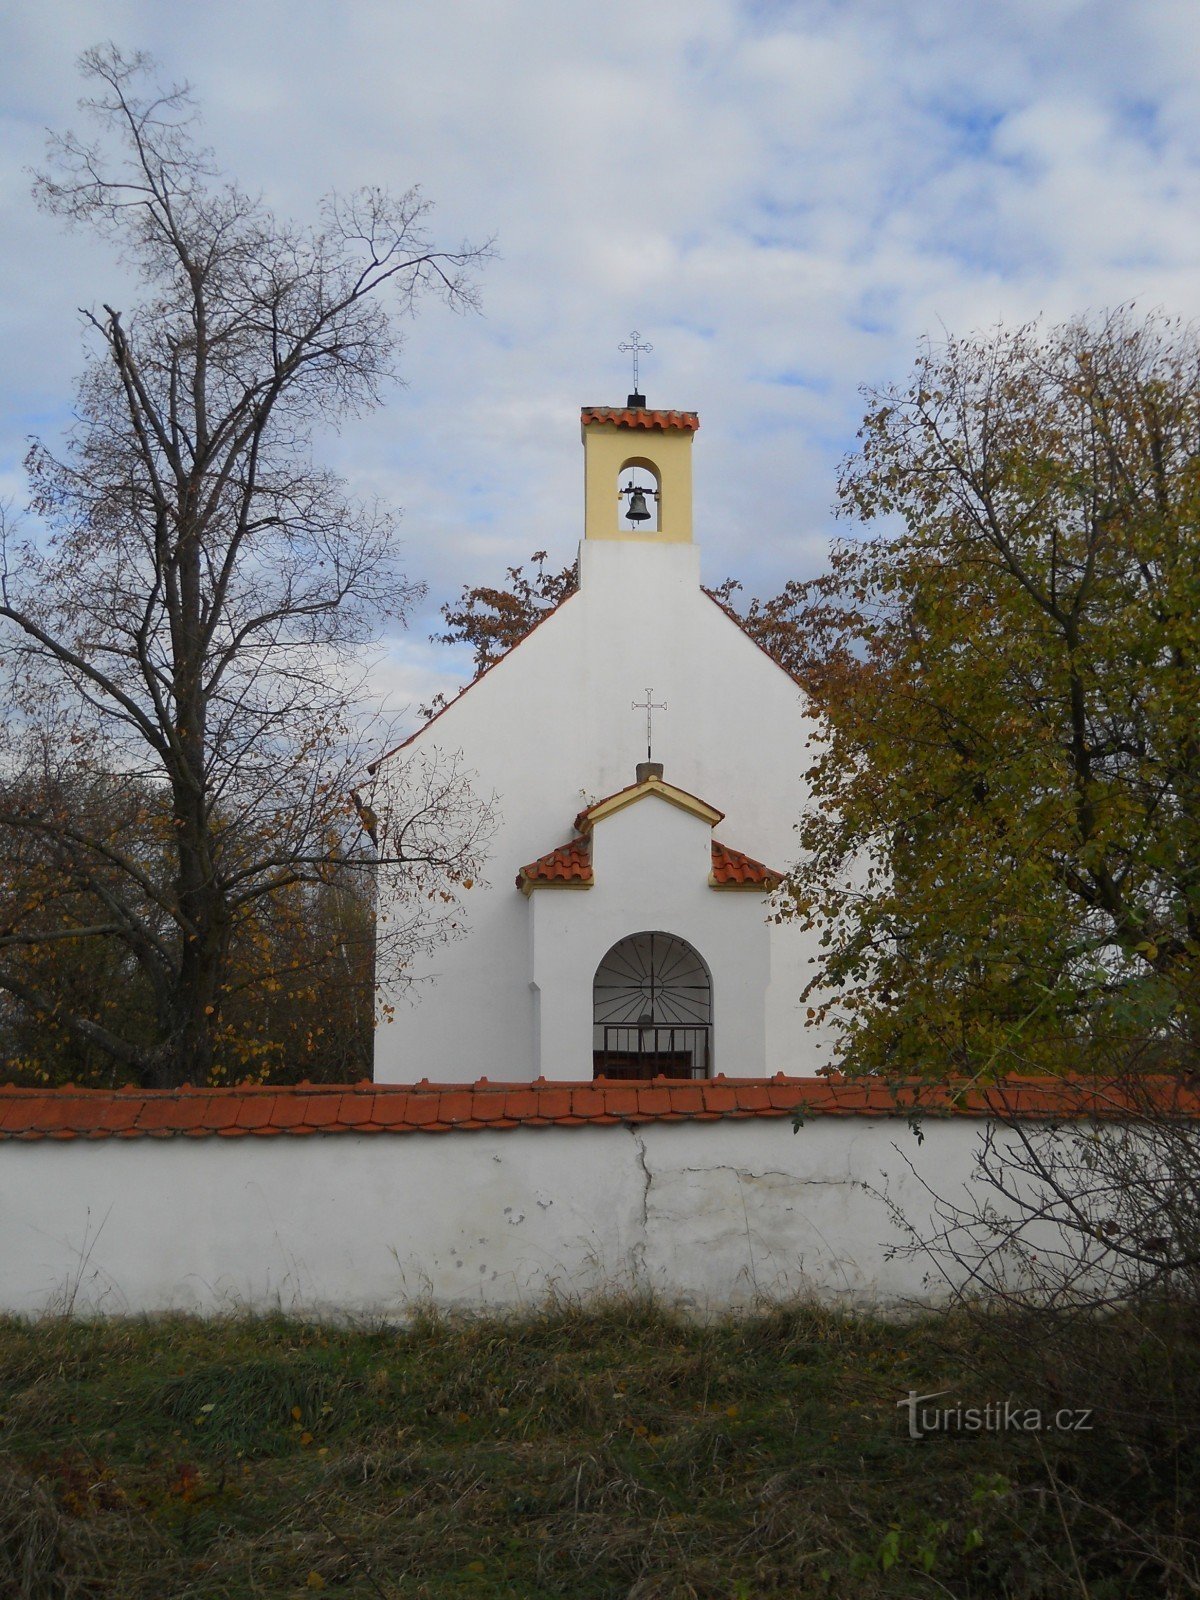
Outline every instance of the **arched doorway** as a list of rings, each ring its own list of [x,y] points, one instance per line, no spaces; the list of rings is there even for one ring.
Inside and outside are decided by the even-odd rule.
[[[655,930],[628,935],[612,947],[598,965],[593,984],[593,1076],[624,1078],[649,1078],[659,1076],[705,1078],[712,1072],[712,984],[710,972],[697,951],[682,938]]]

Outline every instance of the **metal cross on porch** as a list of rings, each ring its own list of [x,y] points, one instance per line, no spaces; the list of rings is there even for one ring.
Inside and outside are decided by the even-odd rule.
[[[666,703],[653,702],[651,688],[647,687],[645,691],[646,698],[644,702],[631,702],[631,709],[638,710],[645,710],[646,714],[647,734],[647,762],[652,761],[652,710],[657,709],[663,710],[667,709]]]
[[[633,389],[636,394],[639,390],[639,352],[650,353],[653,349],[653,345],[648,342],[641,342],[639,330],[633,330],[630,335],[630,342],[623,342],[617,347],[621,353],[632,352],[633,380]]]

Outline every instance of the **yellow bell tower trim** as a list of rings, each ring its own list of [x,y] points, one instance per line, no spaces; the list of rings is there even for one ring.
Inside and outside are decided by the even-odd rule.
[[[590,406],[581,409],[581,431],[585,454],[585,538],[643,543],[692,543],[692,439],[700,423],[696,412],[657,411],[638,406],[619,408]],[[618,493],[622,473],[633,467],[643,468],[655,478],[658,496],[658,530],[643,533],[622,524],[622,503]]]

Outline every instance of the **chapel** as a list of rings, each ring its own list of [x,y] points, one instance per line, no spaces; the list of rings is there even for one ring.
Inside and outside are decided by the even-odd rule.
[[[584,503],[578,589],[386,760],[422,751],[461,758],[481,794],[493,794],[497,820],[484,877],[466,893],[466,933],[422,960],[376,1032],[374,1078],[388,1082],[621,1078],[807,1075],[830,1062],[830,1043],[800,998],[814,970],[815,935],[773,915],[771,895],[796,856],[795,825],[809,799],[805,778],[816,728],[799,685],[702,588],[692,512],[692,453],[700,421],[695,411],[653,409],[635,392],[622,407],[582,407]]]

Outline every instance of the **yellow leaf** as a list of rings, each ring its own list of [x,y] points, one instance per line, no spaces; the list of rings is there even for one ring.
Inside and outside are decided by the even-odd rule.
[[[313,1436],[311,1432],[305,1431],[300,1436],[300,1442],[302,1446],[309,1446],[313,1441]]]
[[[326,1587],[325,1581],[317,1571],[311,1569],[306,1578],[306,1587],[314,1591],[324,1590]]]
[[[298,1405],[291,1408],[291,1415],[294,1420],[298,1421],[301,1419],[302,1413],[301,1409]]]

